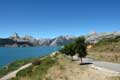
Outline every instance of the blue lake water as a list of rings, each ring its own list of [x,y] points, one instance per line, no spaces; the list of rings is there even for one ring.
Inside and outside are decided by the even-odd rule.
[[[60,47],[55,47],[46,46],[42,47],[28,47],[16,48],[18,47],[14,48],[0,48],[0,67],[2,67],[16,60],[19,60],[27,58],[31,58],[35,57],[44,56],[49,54],[60,49]]]

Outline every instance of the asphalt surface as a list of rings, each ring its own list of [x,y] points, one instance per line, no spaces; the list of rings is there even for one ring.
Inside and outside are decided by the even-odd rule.
[[[96,66],[107,69],[118,72],[120,72],[120,64],[118,63],[114,63],[101,61],[97,61],[92,59],[84,58],[83,61],[85,63],[90,63]]]

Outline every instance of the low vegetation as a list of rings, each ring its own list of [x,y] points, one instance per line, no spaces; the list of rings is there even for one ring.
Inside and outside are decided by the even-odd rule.
[[[44,80],[42,79],[46,76],[45,75],[50,67],[51,67],[56,63],[56,59],[51,57],[47,57],[43,59],[44,60],[38,59],[33,61],[33,65],[28,68],[23,70],[19,72],[18,72],[16,77],[11,79],[12,80]]]
[[[97,44],[93,45],[92,49],[89,50],[91,51],[104,52],[112,52],[119,53],[120,51],[120,37],[115,37],[117,38],[107,38],[100,40]]]
[[[103,39],[96,44],[91,47],[93,48],[88,49],[89,55],[89,57],[100,60],[108,61],[112,62],[116,62],[120,63],[120,37],[115,37],[117,38],[109,38]]]
[[[44,79],[42,80],[120,80],[120,77],[118,76],[114,76],[111,74],[101,71],[91,68],[89,65],[79,65],[79,62],[74,61],[70,61],[72,60],[68,58],[69,57],[63,54],[59,54],[61,55],[57,55],[57,65],[55,65],[48,69],[48,70]]]
[[[99,71],[95,69],[91,68],[87,65],[79,65],[79,63],[75,61],[76,62],[72,61],[70,61],[72,60],[65,55],[66,54],[57,53],[56,55],[52,56],[53,57],[48,56],[44,58],[43,59],[39,58],[33,60],[32,58],[32,61],[33,65],[17,73],[16,77],[9,80],[120,80],[119,76],[117,77],[104,73],[106,72]]]
[[[0,77],[1,77],[12,71],[17,69],[23,65],[32,61],[32,57],[31,59],[28,59],[20,60],[13,62],[6,66],[0,69]]]

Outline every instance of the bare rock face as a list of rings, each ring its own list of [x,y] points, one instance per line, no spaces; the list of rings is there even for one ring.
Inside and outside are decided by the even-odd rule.
[[[52,41],[50,45],[51,46],[59,46],[67,44],[74,41],[75,39],[75,37],[69,36],[59,36],[59,37],[52,39]]]
[[[23,37],[23,40],[30,41],[32,42],[34,39],[32,36],[27,35]]]
[[[10,37],[14,37],[19,38],[19,35],[16,33],[15,33]]]
[[[39,45],[42,46],[49,46],[51,41],[50,39],[39,39]]]
[[[105,38],[115,38],[119,36],[120,36],[120,32],[104,32],[106,33],[101,33],[91,34],[86,36],[86,42],[95,44],[96,43]]]
[[[46,39],[48,38],[44,39],[40,38],[42,39],[36,39],[31,36],[25,35],[27,36],[21,37],[16,33],[13,34],[13,35],[8,38],[11,39],[15,41],[20,43],[20,42],[24,43],[22,42],[28,42],[34,45],[35,46],[62,46],[66,44],[70,43],[74,41],[76,37],[72,36],[67,36],[69,35],[65,36],[59,36],[55,38],[51,39]]]
[[[20,38],[18,34],[17,33],[13,33],[13,35],[9,37],[11,39],[15,41],[19,40]]]
[[[23,46],[30,46],[28,45],[33,46],[62,46],[69,43],[73,42],[75,38],[74,36],[61,36],[51,39],[46,39],[48,38],[44,39],[36,39],[31,36],[27,36],[29,35],[22,37],[21,37],[16,33],[13,34],[13,35],[8,38],[9,39],[13,41],[12,45],[10,44],[9,46],[8,43],[5,43],[5,45],[10,47],[11,45],[11,47],[14,46],[20,46],[18,45]]]

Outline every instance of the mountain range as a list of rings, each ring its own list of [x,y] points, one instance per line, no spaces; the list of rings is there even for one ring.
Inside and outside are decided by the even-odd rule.
[[[62,46],[69,43],[74,41],[76,37],[72,36],[67,36],[69,35],[65,36],[59,36],[55,38],[49,39],[51,38],[42,39],[44,38],[38,39],[34,38],[31,36],[27,36],[21,37],[16,33],[13,34],[13,35],[7,38],[0,38],[0,46],[3,47],[19,47],[34,46]]]
[[[19,47],[34,46],[62,46],[69,43],[74,42],[74,40],[78,37],[74,36],[67,36],[69,35],[63,36],[59,36],[51,39],[49,38],[42,39],[44,38],[38,39],[34,38],[31,36],[26,36],[22,37],[20,36],[16,33],[13,34],[13,35],[7,38],[0,38],[0,47]],[[109,32],[99,33],[93,32],[95,33],[91,33],[87,35],[84,35],[87,43],[94,44],[100,41],[101,39],[106,38],[114,38],[118,36],[120,36],[120,32]]]

